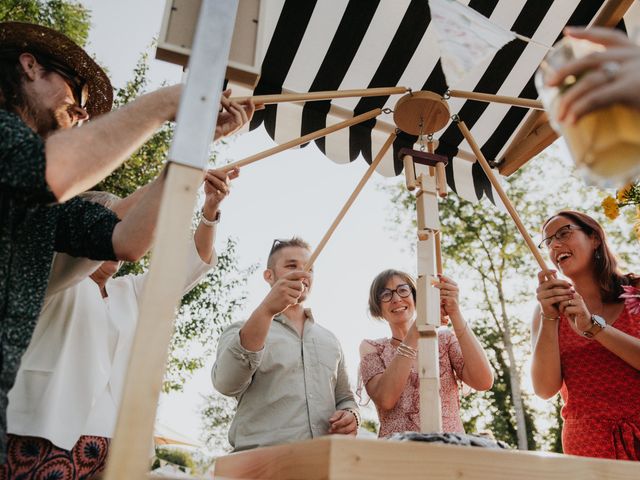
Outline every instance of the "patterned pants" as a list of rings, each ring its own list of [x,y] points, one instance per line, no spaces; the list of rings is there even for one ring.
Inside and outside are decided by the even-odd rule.
[[[58,448],[49,441],[42,438],[10,435],[8,441],[7,463],[0,467],[0,480],[88,480],[103,471],[106,461],[110,439],[102,437],[90,436],[82,436],[70,451]]]

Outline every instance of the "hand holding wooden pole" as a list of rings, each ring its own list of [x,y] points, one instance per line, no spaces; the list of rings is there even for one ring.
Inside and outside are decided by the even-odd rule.
[[[292,140],[246,158],[220,167],[226,172],[235,168],[240,168],[270,156],[303,144],[342,129],[361,123],[370,119],[376,117],[383,112],[378,108],[336,124]]]
[[[464,122],[459,121],[458,126],[463,135],[471,147],[487,177],[497,192],[508,211],[529,248],[543,271],[549,271],[544,259],[528,233],[517,212],[513,206],[493,172],[471,133],[466,126]]]
[[[391,133],[379,152],[352,193],[349,198],[320,242],[308,261],[303,270],[308,273],[315,261],[326,245],[334,232],[357,197],[382,160],[384,156],[395,140],[397,134]]]

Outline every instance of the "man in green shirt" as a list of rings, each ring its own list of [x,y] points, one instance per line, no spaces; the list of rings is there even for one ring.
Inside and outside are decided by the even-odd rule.
[[[246,322],[233,324],[224,331],[219,340],[216,360],[212,372],[213,386],[224,395],[237,397],[237,410],[229,431],[229,442],[238,450],[308,439],[328,434],[342,434],[355,435],[360,417],[347,374],[344,356],[339,342],[333,333],[316,323],[310,311],[303,306],[312,285],[313,274],[302,271],[310,257],[309,244],[295,237],[288,240],[276,240],[270,252],[264,277],[271,287],[270,291]]]
[[[170,86],[145,95],[117,111],[109,113],[112,103],[112,88],[106,74],[84,51],[65,36],[50,29],[26,23],[0,22],[0,463],[5,459],[7,393],[12,387],[22,354],[29,343],[43,300],[54,250],[97,260],[137,260],[150,248],[162,190],[163,181],[153,182],[120,223],[116,215],[101,206],[80,200],[74,196],[96,184],[115,169],[165,122],[175,117],[181,92],[181,85]],[[223,96],[221,103],[224,110],[218,117],[215,138],[232,133],[246,123],[254,111],[251,102],[240,105]],[[81,128],[73,128],[91,117],[98,117]]]

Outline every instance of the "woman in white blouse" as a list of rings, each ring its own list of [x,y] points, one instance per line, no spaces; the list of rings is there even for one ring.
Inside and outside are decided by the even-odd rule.
[[[111,278],[120,268],[120,262],[84,263],[85,273],[88,264],[93,272],[73,286],[68,286],[71,281],[77,281],[80,261],[59,255],[53,265],[47,297],[29,346],[23,357],[14,387],[9,394],[8,421],[9,442],[7,464],[11,477],[28,474],[23,478],[40,478],[48,475],[63,479],[90,478],[104,469],[110,437],[114,432],[125,376],[138,316],[138,310],[146,274]],[[204,183],[205,200],[200,222],[195,232],[193,245],[188,258],[188,274],[185,293],[194,287],[217,260],[214,249],[215,227],[220,217],[219,205],[229,192],[229,181],[238,176],[237,171],[208,170]],[[94,202],[110,203],[103,192],[97,192]]]

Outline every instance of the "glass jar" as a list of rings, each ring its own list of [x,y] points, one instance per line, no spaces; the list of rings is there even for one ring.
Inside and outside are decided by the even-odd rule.
[[[571,88],[579,79],[571,75],[567,76],[561,85],[552,87],[545,84],[546,79],[562,66],[571,61],[600,50],[605,50],[603,46],[586,40],[565,37],[547,54],[535,76],[535,83],[542,102],[549,116],[551,126],[559,133],[563,135],[578,169],[588,183],[597,185],[604,188],[620,187],[640,177],[640,111],[622,104],[616,104],[588,113],[572,124],[566,121],[558,122],[557,115],[559,100],[564,92]]]

